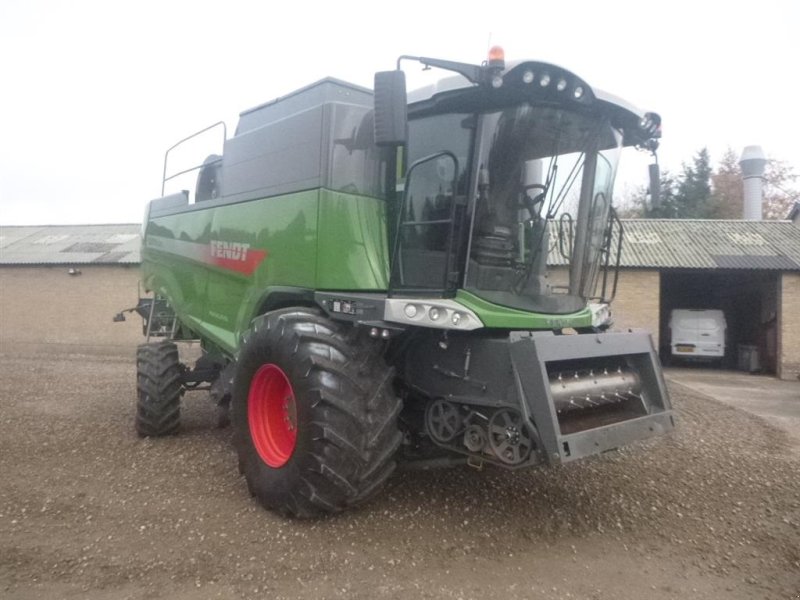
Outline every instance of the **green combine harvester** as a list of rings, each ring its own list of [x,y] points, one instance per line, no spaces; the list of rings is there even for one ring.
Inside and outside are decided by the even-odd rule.
[[[164,196],[148,204],[143,233],[142,282],[147,294],[134,309],[142,315],[147,342],[138,349],[137,433],[160,437],[177,431],[184,392],[203,388],[230,416],[240,468],[252,493],[266,507],[297,518],[337,512],[373,497],[400,463],[425,469],[462,463],[517,468],[574,461],[666,432],[675,426],[658,359],[648,333],[610,333],[609,303],[615,292],[622,232],[610,200],[621,149],[632,146],[655,152],[661,119],[598,91],[568,70],[532,60],[507,64],[496,47],[481,66],[403,55],[395,70],[375,74],[375,91],[329,78],[242,113],[234,135],[225,139],[222,156],[212,155],[196,168],[197,189]],[[403,61],[452,72],[436,84],[406,95]],[[203,355],[192,366],[181,363],[176,341],[199,340]]]

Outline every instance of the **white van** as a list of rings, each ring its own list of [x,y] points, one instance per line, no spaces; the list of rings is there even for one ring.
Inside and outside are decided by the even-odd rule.
[[[712,309],[676,309],[671,312],[669,324],[671,335],[671,356],[694,360],[722,359],[725,355],[726,337],[726,320],[722,310]]]

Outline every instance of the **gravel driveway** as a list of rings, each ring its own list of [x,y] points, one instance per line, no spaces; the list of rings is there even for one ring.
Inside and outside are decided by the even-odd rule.
[[[611,599],[724,598],[729,599],[800,598],[800,463],[787,435],[759,418],[677,387],[671,391],[679,423],[672,435],[564,467],[508,472],[495,469],[397,473],[378,499],[357,511],[313,522],[289,522],[256,506],[237,471],[228,429],[215,429],[216,414],[202,391],[186,397],[182,434],[167,439],[141,440],[133,434],[134,360],[73,356],[0,356],[0,597],[13,599],[186,598],[566,598]]]

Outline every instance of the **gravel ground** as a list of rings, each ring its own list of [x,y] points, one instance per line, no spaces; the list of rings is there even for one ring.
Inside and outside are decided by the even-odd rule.
[[[674,387],[672,397],[680,423],[672,435],[571,465],[514,472],[462,468],[443,471],[397,473],[379,498],[359,510],[315,522],[291,522],[258,508],[238,475],[229,430],[215,429],[216,414],[202,392],[187,396],[182,435],[160,440],[139,440],[133,432],[134,361],[75,356],[23,357],[6,354],[0,362],[0,598],[359,598],[586,598],[596,600],[653,598],[800,599],[800,464],[785,433],[748,414]]]

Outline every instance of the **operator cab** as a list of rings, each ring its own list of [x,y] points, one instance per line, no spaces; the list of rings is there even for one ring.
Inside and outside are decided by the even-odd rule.
[[[553,65],[525,60],[507,68],[496,61],[479,67],[419,58],[423,64],[456,70],[461,74],[410,95],[405,153],[407,167],[402,196],[395,202],[393,249],[390,294],[452,297],[466,292],[490,303],[530,312],[567,315],[584,309],[589,298],[605,299],[608,289],[605,272],[611,260],[612,238],[619,240],[621,233],[611,205],[612,190],[621,148],[629,145],[646,146],[654,151],[660,119],[654,114],[643,115],[621,102],[601,95],[573,74]],[[380,93],[376,77],[376,111],[380,111]]]

